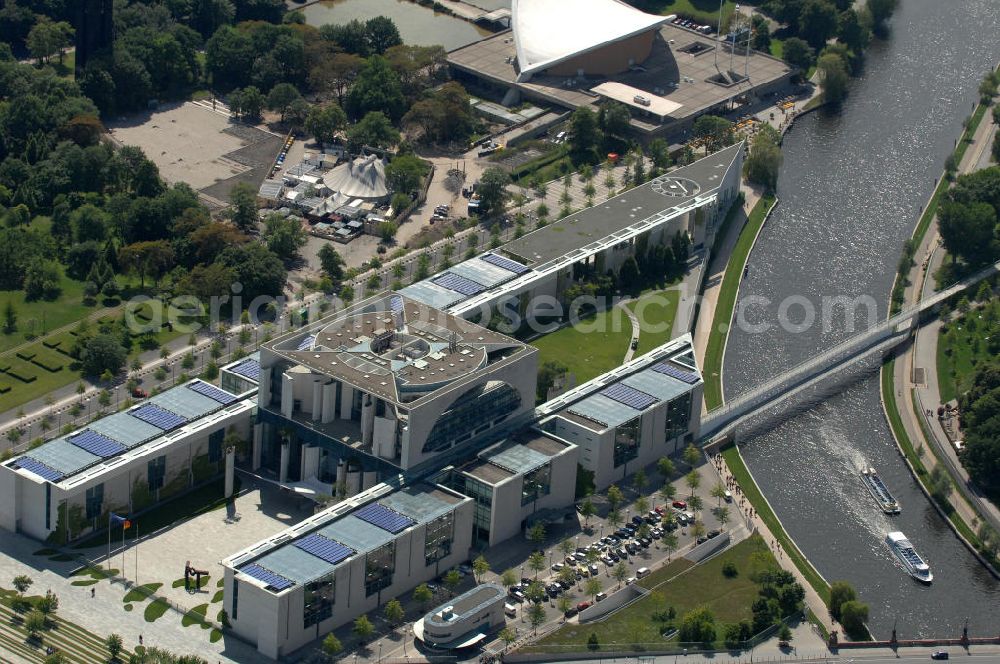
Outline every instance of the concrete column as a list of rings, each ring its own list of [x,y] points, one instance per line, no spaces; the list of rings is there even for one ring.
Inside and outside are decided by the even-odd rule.
[[[361,427],[362,443],[366,445],[371,444],[373,435],[375,414],[375,406],[373,398],[370,394],[365,394],[363,397],[361,419]]]
[[[377,473],[374,471],[364,471],[362,479],[362,490],[366,490],[374,486],[377,482]]]
[[[359,467],[355,467],[348,470],[346,474],[347,494],[348,497],[358,494],[361,490],[361,472]]]
[[[283,442],[281,446],[280,456],[279,477],[279,482],[286,482],[288,477],[288,472],[290,460],[290,442]]]
[[[387,417],[376,417],[374,422],[373,443],[373,454],[385,459],[393,459],[395,454],[396,434],[396,421],[391,415],[391,410],[387,409]]]
[[[333,489],[335,496],[338,489],[338,487],[342,485],[346,486],[346,464],[344,460],[340,459],[337,466],[335,485]]]
[[[304,480],[310,477],[314,477],[318,475],[318,471],[320,459],[320,448],[316,446],[308,446],[303,448],[302,453],[302,463],[301,478]]]
[[[256,423],[253,428],[252,443],[252,453],[251,466],[254,471],[260,470],[261,464],[263,431],[264,425],[261,423]]]
[[[286,372],[282,376],[281,412],[284,417],[291,419],[293,414],[294,404],[294,381],[291,375]]]
[[[322,411],[322,397],[323,385],[318,379],[313,382],[311,413],[313,421],[318,421],[321,419]]]
[[[353,402],[354,389],[349,385],[342,382],[340,412],[340,419],[346,420],[350,420]]]
[[[330,382],[322,386],[321,421],[325,424],[331,422],[336,416],[335,410],[336,400],[336,390],[337,384],[334,382]]]
[[[272,367],[264,368],[262,367],[259,374],[258,404],[265,406],[270,404],[271,398]]]
[[[225,497],[228,498],[232,496],[234,492],[235,458],[235,450],[231,448],[226,449],[225,464]]]

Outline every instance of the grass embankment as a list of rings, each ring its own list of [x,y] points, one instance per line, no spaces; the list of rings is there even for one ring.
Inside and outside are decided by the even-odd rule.
[[[664,15],[674,14],[717,28],[719,19],[719,2],[715,0],[627,0],[629,4],[649,13]],[[737,3],[733,0],[725,0],[723,7],[723,29],[728,25]]]
[[[883,365],[880,378],[882,398],[889,425],[898,444],[922,487],[930,493],[930,474],[927,467],[923,462],[922,457],[929,448],[936,464],[942,463],[934,446],[920,444],[919,451],[910,438],[902,422],[895,391],[894,372],[894,358]],[[932,498],[941,509],[958,532],[974,547],[982,553],[980,539],[956,511],[950,501]],[[924,426],[922,416],[913,405],[914,417],[919,422],[925,439],[929,439],[932,434]],[[950,494],[956,494],[958,490],[949,472]],[[955,500],[965,500],[964,496],[959,493]]]
[[[570,325],[530,342],[540,351],[539,363],[551,360],[564,364],[575,377],[577,386],[620,365],[628,348],[631,336],[631,324],[626,314],[618,306],[584,319],[576,326]]]
[[[732,319],[743,271],[756,237],[776,199],[772,196],[764,196],[754,206],[731,254],[720,289],[705,353],[703,373],[705,383],[704,396],[708,411],[721,406],[723,402],[721,375],[724,350],[729,326]]]
[[[778,564],[759,536],[753,536],[702,564],[696,565],[684,558],[678,558],[641,581],[641,585],[651,590],[651,594],[601,621],[587,624],[567,624],[526,649],[527,652],[573,652],[587,650],[587,641],[591,634],[596,634],[601,650],[635,650],[679,648],[683,646],[662,637],[665,624],[652,619],[652,614],[672,608],[677,612],[673,625],[678,625],[684,613],[706,606],[715,616],[718,645],[722,640],[726,625],[752,619],[752,604],[757,599],[760,587],[753,579],[754,573]],[[735,577],[726,577],[721,570],[728,561],[734,563],[739,571]]]
[[[666,343],[672,339],[672,330],[679,303],[679,291],[652,291],[642,294],[638,300],[626,305],[632,313],[636,315],[640,328],[639,344],[635,354],[636,358]]]
[[[938,338],[936,365],[941,402],[946,404],[968,388],[976,367],[992,359],[995,355],[991,351],[990,337],[992,325],[990,321],[1000,320],[1000,298],[994,298],[981,307],[970,311],[943,325]]]
[[[730,446],[722,451],[728,467],[758,514],[781,545],[788,556],[826,605],[830,603],[830,588],[828,584],[797,547],[785,530],[757,486],[736,447]]]

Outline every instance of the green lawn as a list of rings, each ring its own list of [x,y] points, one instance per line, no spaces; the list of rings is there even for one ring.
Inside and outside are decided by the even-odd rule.
[[[14,305],[17,315],[17,330],[9,334],[0,334],[0,352],[5,351],[26,341],[24,334],[32,333],[40,336],[51,330],[73,323],[97,311],[97,307],[84,305],[82,301],[83,284],[64,276],[61,283],[62,293],[56,300],[48,301],[42,300],[27,302],[23,291],[14,291],[6,290],[0,291],[0,311],[10,302]]]
[[[602,650],[648,650],[655,646],[668,649],[670,645],[661,635],[666,624],[654,621],[651,614],[673,607],[676,612],[675,626],[686,612],[705,606],[714,614],[720,641],[726,624],[752,618],[752,604],[758,596],[759,586],[751,578],[753,572],[778,565],[760,536],[753,536],[697,567],[683,557],[675,560],[642,581],[641,585],[652,590],[650,595],[601,621],[584,625],[567,624],[528,648],[528,652],[567,652],[584,650],[591,633],[596,634]],[[722,574],[722,566],[732,561],[738,569],[737,577],[729,578]],[[609,589],[616,589],[616,583],[608,581]]]
[[[978,364],[994,358],[997,354],[991,351],[991,342],[986,340],[991,337],[991,328],[996,329],[996,321],[1000,319],[1000,298],[995,298],[979,309],[975,309],[954,319],[942,326],[937,348],[937,371],[942,403],[950,401],[967,389]]]
[[[769,51],[772,56],[779,59],[783,59],[784,40],[772,37],[771,38]]]
[[[759,490],[736,447],[731,445],[722,451],[728,467],[744,493],[789,557],[824,602],[829,606],[830,598],[830,588],[818,572],[799,550],[784,529]]]
[[[632,303],[626,306],[638,317],[641,331],[636,356],[646,353],[671,340],[671,333],[679,302],[679,291],[654,291],[643,294],[638,301]]]
[[[570,372],[575,375],[576,385],[581,384],[618,366],[622,363],[631,338],[631,324],[626,314],[618,307],[613,308],[580,321],[577,326],[568,326],[530,342],[540,351],[539,363],[550,360],[558,361],[567,366]]]
[[[774,196],[766,196],[761,198],[751,211],[747,222],[741,232],[728,263],[718,297],[711,329],[706,348],[703,372],[705,383],[704,396],[708,411],[721,406],[723,402],[721,378],[725,343],[733,313],[743,272],[756,236],[775,201]]]

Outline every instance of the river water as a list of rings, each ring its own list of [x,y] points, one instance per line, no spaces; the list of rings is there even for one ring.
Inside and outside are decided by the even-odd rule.
[[[300,9],[309,25],[318,26],[329,24],[341,25],[356,19],[363,21],[381,15],[392,17],[405,44],[424,46],[441,45],[448,51],[475,42],[492,33],[460,18],[436,12],[408,0],[325,0]]]
[[[877,307],[876,319],[883,320],[901,245],[910,233],[973,104],[981,76],[1000,56],[1000,4],[993,0],[902,0],[888,41],[871,45],[864,74],[854,84],[848,101],[839,115],[813,114],[799,120],[784,142],[784,162],[778,189],[781,202],[758,238],[739,297],[764,296],[772,302],[746,308],[747,323],[772,323],[772,330],[762,333],[734,326],[726,350],[723,379],[729,399],[847,336],[846,315],[833,315],[830,329],[822,330],[822,297],[868,296]],[[870,627],[877,638],[888,638],[895,623],[901,637],[958,636],[967,618],[971,635],[995,635],[1000,624],[1000,585],[980,566],[924,498],[897,451],[881,409],[877,374],[766,434],[746,442],[743,452],[751,469],[793,539],[828,580],[848,579],[871,608]],[[928,588],[911,580],[883,543],[889,530],[902,530],[932,567],[936,581]],[[862,486],[857,470],[863,465],[876,466],[903,507],[901,516],[885,517]],[[805,298],[787,310],[787,320],[795,325],[804,319],[807,301],[817,314],[815,325],[801,332],[779,324],[779,304],[794,296]],[[860,326],[867,324],[868,314],[858,316]]]

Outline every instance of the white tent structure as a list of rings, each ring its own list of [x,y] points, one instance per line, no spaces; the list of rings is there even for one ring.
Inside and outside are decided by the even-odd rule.
[[[345,199],[383,200],[388,197],[388,191],[385,175],[385,164],[378,156],[374,155],[360,156],[354,160],[341,165],[332,170],[323,177],[323,182],[331,191],[336,193]]]
[[[656,28],[665,21],[666,17],[644,13],[618,0],[512,0],[512,25],[520,74],[517,80],[526,81],[532,74]]]

